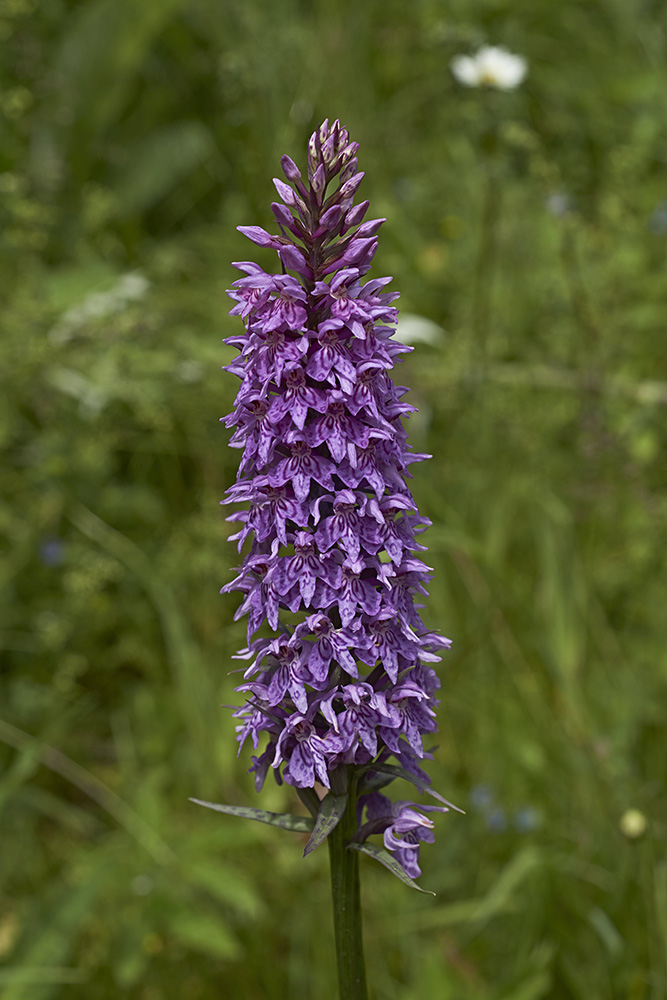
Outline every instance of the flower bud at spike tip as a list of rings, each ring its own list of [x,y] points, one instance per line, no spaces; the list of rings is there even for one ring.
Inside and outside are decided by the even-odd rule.
[[[323,193],[326,187],[326,170],[323,164],[320,164],[314,174],[311,183],[312,188],[316,196],[318,204],[321,204]]]
[[[297,166],[289,156],[285,154],[281,159],[281,165],[284,173],[288,181],[295,181],[301,179],[301,174]]]
[[[318,163],[319,141],[317,134],[315,132],[309,140],[308,149],[308,159],[309,175],[311,177]]]
[[[364,172],[359,172],[341,185],[339,193],[341,198],[345,198],[353,196],[358,188],[364,176]]]
[[[358,167],[358,159],[355,157],[350,160],[350,161],[344,168],[341,174],[341,182],[344,182],[348,180],[356,174]]]
[[[409,464],[426,457],[412,453],[401,421],[413,411],[389,375],[394,363],[407,348],[395,340],[396,294],[384,290],[389,278],[363,280],[378,244],[375,236],[384,218],[362,223],[369,202],[353,206],[353,197],[364,175],[357,171],[356,147],[338,121],[323,123],[308,143],[308,186],[290,157],[280,160],[288,182],[273,181],[284,204],[273,203],[272,210],[286,236],[274,237],[258,226],[239,227],[255,243],[276,248],[285,273],[269,273],[250,261],[236,264],[242,274],[229,293],[245,329],[226,340],[241,352],[227,369],[241,380],[233,411],[223,421],[232,431],[230,444],[242,450],[239,471],[223,502],[243,506],[229,518],[239,526],[232,538],[245,553],[235,578],[222,589],[241,592],[241,604],[235,617],[247,616],[248,646],[237,655],[249,663],[237,691],[247,700],[235,712],[239,750],[249,738],[258,752],[250,769],[260,790],[268,773],[300,789],[313,789],[317,782],[339,794],[351,774],[361,794],[355,846],[363,849],[366,836],[381,833],[392,870],[413,886],[410,876],[419,873],[419,844],[433,840],[433,822],[423,813],[446,806],[423,769],[424,737],[436,731],[435,711],[440,683],[432,665],[450,641],[425,628],[417,610],[429,576],[417,537],[430,523],[419,515],[406,481]],[[391,801],[373,789],[401,776],[442,802],[437,808]],[[340,173],[339,187],[322,202],[327,184]],[[350,237],[339,234],[360,225]]]
[[[352,227],[360,223],[363,219],[369,207],[370,202],[366,200],[351,208],[346,215],[345,222],[346,226]]]
[[[273,182],[279,195],[285,204],[289,206],[295,205],[297,201],[297,196],[290,186],[278,178],[274,178]]]
[[[273,246],[277,245],[277,241],[261,228],[256,226],[238,226],[236,229],[253,242],[261,246]]]
[[[368,239],[355,239],[349,249],[344,255],[343,260],[348,264],[356,264],[363,260],[369,260],[373,256],[378,245],[378,241],[372,238]]]
[[[334,228],[338,223],[342,217],[342,210],[340,205],[334,205],[322,214],[320,221],[321,226],[328,228]]]
[[[383,223],[387,221],[386,219],[382,218],[383,219],[371,220],[362,224],[357,230],[355,234],[355,239],[364,238],[375,235],[379,230]]]
[[[288,209],[283,205],[274,202],[270,205],[277,222],[281,225],[294,231],[295,223],[294,218]]]
[[[335,153],[334,138],[331,134],[322,145],[322,157],[324,165],[329,166],[334,159]]]

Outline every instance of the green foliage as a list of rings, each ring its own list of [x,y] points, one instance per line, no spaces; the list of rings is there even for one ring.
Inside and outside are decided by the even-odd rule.
[[[369,841],[362,843],[351,843],[348,847],[349,850],[354,850],[371,857],[376,860],[386,868],[396,877],[407,886],[427,895],[436,895],[429,890],[423,888],[408,875],[403,867],[396,859],[393,854],[376,844]]]
[[[304,857],[323,844],[333,830],[337,826],[345,812],[348,800],[348,793],[337,795],[330,791],[324,796],[319,805],[318,811],[312,831],[303,853]]]
[[[442,331],[432,344],[419,344],[399,374],[419,409],[409,428],[414,446],[435,456],[415,469],[414,492],[433,525],[426,538],[434,574],[425,619],[455,639],[441,669],[440,746],[430,767],[435,786],[467,813],[439,817],[436,844],[423,849],[423,884],[437,891],[436,900],[409,893],[376,864],[361,858],[369,981],[377,1000],[598,1000],[659,1000],[667,995],[667,804],[665,790],[667,671],[662,633],[667,594],[665,255],[665,8],[637,0],[326,1],[2,0],[0,4],[0,273],[4,294],[0,438],[5,456],[0,514],[2,608],[0,701],[0,992],[10,1000],[247,998],[327,997],[335,977],[325,856],[300,857],[308,839],[196,808],[189,796],[304,816],[294,790],[268,783],[259,800],[234,742],[232,653],[245,641],[233,601],[217,596],[236,559],[218,503],[239,459],[216,422],[231,406],[235,385],[218,371],[233,355],[219,340],[234,329],[223,292],[234,276],[229,263],[249,254],[235,224],[270,225],[271,176],[285,150],[297,160],[313,124],[338,115],[362,144],[366,196],[387,220],[376,273],[393,273],[404,313],[425,317]],[[449,58],[485,42],[504,44],[530,61],[527,81],[513,94],[463,90],[449,74]]]
[[[310,817],[288,814],[277,814],[254,808],[212,803],[192,798],[192,802],[218,812],[268,824],[287,830],[295,832],[312,832],[314,825],[314,820]]]

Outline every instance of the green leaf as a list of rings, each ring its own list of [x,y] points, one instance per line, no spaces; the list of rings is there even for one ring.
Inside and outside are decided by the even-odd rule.
[[[385,763],[375,763],[368,765],[367,772],[378,772],[382,774],[391,775],[395,778],[401,778],[410,782],[417,787],[419,791],[427,794],[449,808],[465,815],[464,811],[447,800],[424,781],[404,768],[397,765],[393,765]]]
[[[321,800],[317,817],[310,837],[304,850],[304,857],[320,846],[336,826],[344,814],[348,798],[347,794],[343,795],[335,795],[330,792]]]
[[[219,812],[264,823],[294,832],[310,832],[313,828],[313,820],[307,817],[290,814],[278,814],[254,808],[213,803],[190,797],[189,801]]]
[[[313,817],[317,816],[319,809],[319,805],[320,801],[315,791],[311,788],[297,788],[296,791],[301,801],[307,808]]]
[[[408,886],[422,893],[436,896],[434,892],[422,888],[412,879],[408,875],[398,861],[385,849],[373,844],[367,842],[362,844],[350,843],[347,845],[348,849],[357,851],[377,860],[401,881]]]
[[[617,959],[624,949],[625,945],[625,941],[615,925],[606,912],[599,907],[593,907],[588,914],[588,921],[593,926],[601,940],[605,946],[612,960]]]
[[[366,773],[362,774],[359,780],[358,787],[358,791],[359,795],[375,792],[385,787],[393,781],[396,776],[384,774],[369,769]]]

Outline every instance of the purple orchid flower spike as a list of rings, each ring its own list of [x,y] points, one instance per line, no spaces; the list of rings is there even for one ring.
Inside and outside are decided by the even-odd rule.
[[[246,330],[228,339],[241,353],[228,369],[242,380],[233,411],[224,422],[234,429],[231,443],[242,450],[239,475],[225,502],[245,502],[249,507],[232,515],[243,527],[234,537],[247,552],[238,577],[223,590],[242,590],[249,635],[268,629],[266,646],[237,690],[249,698],[252,711],[238,731],[240,740],[265,730],[274,749],[271,765],[276,774],[301,787],[345,785],[340,772],[394,757],[398,764],[424,758],[422,735],[435,731],[435,687],[426,667],[449,642],[424,630],[414,601],[425,590],[428,569],[414,555],[423,548],[416,536],[429,523],[419,516],[405,477],[413,456],[400,419],[411,411],[387,373],[405,348],[394,340],[396,294],[384,290],[390,278],[365,280],[384,219],[362,221],[369,203],[353,204],[362,175],[346,130],[337,122],[323,124],[310,139],[307,181],[289,156],[281,161],[286,180],[274,181],[281,202],[271,206],[280,231],[273,235],[257,226],[238,227],[254,243],[277,250],[282,273],[267,273],[251,261],[235,265],[244,273],[230,293]],[[259,721],[263,710],[271,722]],[[361,791],[365,775],[357,774]]]
[[[226,339],[240,354],[226,369],[241,380],[233,411],[223,420],[233,431],[230,444],[241,450],[239,473],[224,502],[246,505],[228,518],[241,524],[234,537],[244,558],[237,575],[222,591],[240,590],[243,602],[236,616],[248,615],[248,649],[239,655],[255,657],[237,690],[247,701],[236,713],[240,746],[250,737],[255,748],[266,742],[251,768],[259,789],[269,773],[295,787],[312,814],[313,832],[306,851],[329,838],[333,872],[358,850],[374,856],[412,887],[420,843],[433,840],[433,824],[423,811],[405,801],[394,805],[377,791],[399,776],[439,800],[420,764],[429,757],[422,738],[435,730],[438,681],[431,665],[450,641],[424,628],[416,601],[425,593],[429,569],[416,555],[424,548],[416,538],[430,522],[420,517],[407,482],[410,463],[429,457],[412,452],[401,420],[415,409],[402,400],[406,388],[395,386],[389,372],[407,348],[394,339],[397,294],[384,290],[391,278],[367,279],[383,219],[363,221],[369,202],[353,203],[363,175],[358,169],[357,146],[339,122],[324,122],[309,139],[306,176],[287,155],[281,161],[286,180],[274,180],[280,201],[271,205],[279,232],[272,234],[256,226],[238,227],[255,244],[277,250],[278,273],[267,273],[252,261],[235,264],[242,274],[229,293],[245,329]],[[278,825],[303,830],[304,817],[282,817]],[[383,834],[384,849],[365,842],[374,832]],[[360,794],[369,818],[362,825],[356,802]]]

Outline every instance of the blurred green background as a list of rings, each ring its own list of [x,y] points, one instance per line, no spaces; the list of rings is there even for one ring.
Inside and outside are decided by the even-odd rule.
[[[187,796],[300,811],[292,793],[269,782],[259,802],[233,741],[231,655],[244,642],[244,624],[231,622],[237,599],[218,596],[237,557],[218,503],[239,462],[217,420],[231,408],[237,381],[219,370],[233,355],[220,339],[238,327],[227,315],[232,260],[262,256],[235,231],[236,224],[270,225],[271,181],[284,151],[303,164],[307,135],[325,117],[340,117],[358,142],[372,216],[387,216],[373,274],[393,274],[403,312],[434,324],[396,375],[420,410],[410,423],[412,444],[435,457],[417,468],[413,492],[433,524],[426,538],[434,574],[425,620],[455,640],[441,670],[440,746],[430,768],[436,786],[468,813],[440,818],[436,845],[423,849],[423,883],[437,898],[415,894],[362,858],[368,970],[374,1000],[661,1000],[667,996],[666,493],[667,7],[651,0],[0,0],[0,278],[3,290],[0,410],[3,462],[0,754],[0,993],[4,1000],[170,1000],[326,998],[336,995],[325,850],[301,860],[303,837],[198,810]],[[450,75],[450,59],[486,43],[504,45],[529,61],[527,80],[511,94],[462,88]]]

